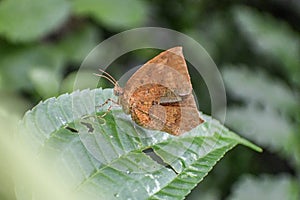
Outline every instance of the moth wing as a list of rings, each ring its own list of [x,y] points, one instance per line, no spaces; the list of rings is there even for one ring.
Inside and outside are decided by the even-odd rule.
[[[200,118],[198,110],[195,103],[194,98],[192,94],[191,93],[188,97],[184,98],[184,100],[180,102],[172,104],[167,104],[162,107],[158,109],[160,113],[164,112],[165,114],[164,115],[150,112],[150,117],[151,115],[153,119],[154,118],[158,117],[158,119],[162,117],[159,116],[165,116],[161,119],[165,119],[164,124],[162,131],[168,132],[169,133],[173,135],[180,135],[191,130],[203,122],[204,120]]]
[[[164,131],[173,135],[180,135],[185,132],[189,131],[197,126],[203,122],[199,115],[193,95],[191,94],[183,98],[178,102],[161,103],[153,104],[153,102],[158,102],[161,95],[169,92],[169,89],[162,86],[157,86],[156,91],[152,85],[147,85],[139,88],[134,92],[130,100],[131,108],[131,116],[134,121],[138,124],[146,128],[151,129]]]
[[[127,82],[124,89],[124,99],[128,100],[135,90],[141,86],[145,84],[158,84],[170,89],[178,96],[186,96],[192,93],[192,87],[186,63],[182,51],[182,47],[175,47],[161,53],[146,63],[139,69],[135,72]]]

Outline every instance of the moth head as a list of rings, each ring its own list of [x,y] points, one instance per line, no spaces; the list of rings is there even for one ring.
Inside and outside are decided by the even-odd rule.
[[[114,85],[114,91],[113,89],[114,95],[119,96],[123,95],[124,91],[123,92],[123,88],[121,88],[116,80],[113,76],[101,69],[98,70],[104,74],[94,74],[94,75],[105,78],[106,79]]]
[[[119,96],[123,95],[124,91],[123,88],[120,87],[117,82],[116,82],[115,86],[113,92],[114,90],[114,94],[115,96]]]

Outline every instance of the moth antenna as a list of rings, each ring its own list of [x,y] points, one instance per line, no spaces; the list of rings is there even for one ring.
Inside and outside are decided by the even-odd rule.
[[[113,85],[118,85],[118,83],[114,77],[107,72],[99,68],[98,70],[103,73],[107,76],[112,80],[113,80],[115,84]]]
[[[118,85],[117,82],[116,82],[109,77],[107,76],[106,75],[93,73],[94,75],[105,78],[106,79],[110,82],[115,86],[116,85]]]

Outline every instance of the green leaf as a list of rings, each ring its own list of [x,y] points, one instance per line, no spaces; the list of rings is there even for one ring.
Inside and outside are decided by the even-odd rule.
[[[232,195],[227,200],[250,200],[254,199],[275,200],[280,200],[284,199],[295,200],[299,199],[300,195],[299,187],[296,181],[287,175],[273,176],[269,176],[267,175],[259,177],[259,178],[248,175],[241,178],[236,184]]]
[[[42,102],[32,110],[26,113],[20,126],[22,131],[18,135],[24,145],[32,149],[33,154],[38,155],[35,164],[45,160],[47,164],[44,172],[39,171],[39,176],[32,179],[43,177],[43,173],[49,174],[53,172],[57,174],[58,180],[52,180],[48,182],[56,186],[55,181],[59,181],[60,185],[65,183],[66,190],[73,194],[72,198],[83,199],[183,199],[204,177],[223,156],[228,151],[238,144],[243,144],[259,151],[261,149],[228,130],[218,122],[203,114],[206,122],[189,132],[177,137],[158,131],[147,130],[136,125],[122,110],[120,106],[113,105],[113,110],[102,119],[99,115],[107,111],[108,105],[98,108],[97,106],[109,98],[114,98],[112,89],[95,89],[78,91]],[[52,199],[50,195],[59,194],[54,191],[42,193],[39,184],[34,184],[32,191],[25,190],[21,180],[18,185],[24,190],[17,190],[19,199],[31,199],[31,195],[44,199],[46,194],[50,196],[46,199]],[[28,184],[28,178],[24,180]]]
[[[5,86],[3,79],[4,79],[2,73],[0,73],[0,90],[2,90]]]
[[[109,28],[120,30],[119,29],[131,28],[139,26],[146,20],[147,14],[147,7],[145,2],[136,0],[129,0],[125,1],[121,0],[112,0],[108,1],[102,0],[73,0],[73,9],[76,14],[84,16],[90,16],[96,19],[98,22],[103,24]]]
[[[23,1],[15,0],[9,0],[0,2],[0,33],[5,36],[11,41],[26,42],[35,40],[39,39],[52,31],[57,28],[65,22],[69,14],[69,3],[64,0],[21,0]]]
[[[94,70],[87,70],[83,69],[77,72],[73,72],[69,74],[68,75],[63,81],[61,85],[61,93],[71,92],[74,91],[74,88],[79,89],[91,88],[95,88],[95,83],[97,83],[98,79],[98,77],[94,75],[93,76]]]
[[[227,110],[226,117],[226,124],[234,129],[239,131],[240,133],[248,138],[250,138],[262,145],[270,147],[270,149],[280,151],[281,151],[290,145],[290,140],[295,132],[292,124],[289,119],[284,117],[280,115],[276,112],[270,109],[264,110],[252,105],[245,107],[231,107]]]
[[[246,103],[246,106],[236,107],[238,106],[227,108],[226,124],[230,127],[240,132],[244,136],[251,139],[259,144],[270,148],[272,151],[283,152],[289,157],[299,165],[299,160],[297,155],[295,155],[298,150],[299,142],[297,131],[296,124],[290,117],[294,117],[299,106],[299,101],[297,97],[288,86],[278,80],[272,80],[271,78],[261,71],[251,72],[246,67],[234,68],[232,66],[225,68],[222,72],[226,87],[230,94]]]
[[[30,107],[28,101],[29,100],[27,100],[19,94],[11,92],[11,91],[4,90],[0,92],[0,109],[2,109],[10,113],[18,113],[20,118],[22,115],[23,117],[23,113],[25,113]]]
[[[61,80],[60,76],[57,72],[52,69],[49,69],[45,67],[36,67],[32,69],[31,69],[29,73],[29,77],[34,86],[39,93],[44,99],[48,98],[52,96],[57,96],[57,95],[59,91],[59,85]]]
[[[286,113],[288,112],[291,116],[295,113],[296,109],[299,105],[299,100],[290,88],[282,82],[278,80],[274,80],[262,71],[251,71],[244,66],[239,67],[231,66],[227,66],[222,70],[222,74],[225,82],[226,87],[230,94],[238,98],[240,98],[244,101],[250,104],[256,104],[258,103],[266,107],[270,107],[281,112]]]
[[[32,89],[32,83],[30,80],[30,74],[31,70],[37,66],[41,66],[55,71],[59,71],[62,68],[64,60],[62,55],[58,52],[51,46],[47,45],[39,46],[36,45],[32,46],[28,46],[20,48],[15,49],[9,53],[0,60],[0,71],[2,75],[3,81],[5,84],[6,88],[13,89]]]
[[[245,34],[250,41],[255,51],[267,56],[271,57],[271,59],[280,64],[284,67],[290,76],[292,81],[300,85],[300,80],[299,78],[300,74],[299,67],[300,59],[299,61],[300,43],[299,36],[285,23],[277,20],[268,15],[260,13],[247,7],[238,6],[234,10],[234,16],[238,26],[239,26],[241,31]]]
[[[5,108],[0,101],[0,185],[1,183],[0,192],[0,199],[15,199],[14,196],[14,186],[12,178],[12,166],[17,163],[14,163],[10,162],[12,157],[9,151],[8,152],[6,147],[13,145],[12,144],[13,132],[14,132],[16,125],[20,119],[16,115],[20,116],[20,113],[15,110],[8,110],[6,106]]]
[[[100,41],[99,35],[98,32],[95,27],[94,27],[90,25],[86,25],[77,30],[77,29],[64,36],[57,46],[58,50],[59,50],[65,55],[66,59],[70,62],[81,63],[88,54]]]

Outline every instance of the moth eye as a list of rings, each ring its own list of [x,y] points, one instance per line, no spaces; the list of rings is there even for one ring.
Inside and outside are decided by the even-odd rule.
[[[122,93],[122,91],[118,90],[114,90],[115,97],[116,96],[120,96]]]

